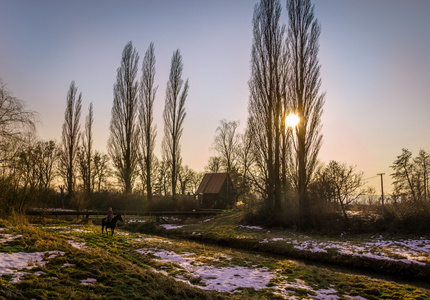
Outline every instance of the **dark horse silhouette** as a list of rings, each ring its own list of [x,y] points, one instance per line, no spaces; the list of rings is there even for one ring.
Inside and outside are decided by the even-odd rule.
[[[112,219],[111,221],[107,221],[107,218],[103,218],[102,221],[102,232],[103,234],[105,227],[106,229],[106,233],[108,234],[108,230],[107,229],[110,228],[111,230],[111,235],[115,234],[114,233],[114,230],[116,226],[116,223],[119,221],[123,222],[123,219],[121,215],[118,215],[113,218]]]

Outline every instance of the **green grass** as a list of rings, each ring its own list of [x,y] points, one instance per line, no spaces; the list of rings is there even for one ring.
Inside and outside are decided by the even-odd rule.
[[[19,249],[27,252],[57,250],[65,251],[65,256],[59,256],[51,260],[42,268],[35,268],[28,272],[42,271],[45,273],[39,276],[26,275],[20,283],[16,284],[9,283],[11,276],[0,276],[0,299],[133,299],[220,299],[224,298],[222,294],[200,290],[153,272],[144,264],[131,259],[129,254],[124,250],[128,242],[120,237],[109,238],[96,232],[83,236],[82,234],[47,232],[29,226],[15,229],[23,234],[21,241],[23,246]],[[74,248],[66,241],[71,238],[83,238],[92,251],[84,251]],[[97,282],[88,286],[82,285],[80,281],[88,278],[96,278]],[[71,266],[64,267],[65,263]]]
[[[430,264],[423,266],[416,264],[407,264],[400,262],[374,259],[370,257],[361,257],[340,253],[338,249],[334,248],[328,249],[327,253],[306,251],[295,248],[293,242],[325,243],[348,242],[350,245],[361,246],[372,239],[370,234],[353,235],[344,234],[340,235],[328,236],[309,233],[303,234],[300,232],[278,228],[274,228],[258,230],[238,226],[243,220],[243,212],[228,212],[217,216],[208,221],[203,218],[187,225],[179,229],[171,230],[164,230],[163,234],[172,236],[218,244],[230,247],[249,249],[275,254],[284,255],[288,257],[303,259],[326,263],[335,264],[345,267],[361,269],[409,277],[414,277],[424,280],[430,280]],[[398,259],[403,257],[392,253],[387,249],[383,247],[373,247],[371,253],[383,252],[386,256]],[[410,236],[398,236],[389,236],[388,239],[396,240],[413,238]],[[282,238],[285,240],[279,241],[272,241],[273,238]],[[270,241],[266,243],[260,243],[265,240]],[[428,255],[427,262],[430,261],[430,255]]]
[[[101,234],[100,226],[61,224],[65,229],[55,229],[50,226],[41,226],[37,228],[29,226],[19,226],[7,231],[22,234],[22,237],[2,246],[1,251],[23,251],[27,252],[57,250],[65,252],[65,256],[57,256],[43,267],[33,269],[28,272],[43,271],[43,275],[37,276],[30,274],[25,276],[20,284],[9,284],[11,276],[0,276],[0,299],[146,299],[282,299],[273,292],[284,286],[284,290],[292,291],[298,299],[306,298],[323,289],[337,289],[336,295],[343,299],[345,295],[364,297],[368,299],[430,299],[430,290],[383,280],[373,280],[363,276],[350,275],[289,260],[281,256],[263,255],[259,252],[238,250],[234,247],[226,247],[204,244],[194,241],[156,236],[147,234],[117,231],[113,237]],[[179,254],[193,253],[194,265],[204,264],[216,268],[222,268],[238,266],[253,269],[265,268],[276,276],[270,281],[267,288],[256,291],[248,288],[243,288],[241,293],[233,294],[206,291],[172,279],[177,276],[186,277],[191,284],[204,286],[202,278],[194,277],[177,263],[162,261],[152,255],[138,254],[137,249],[161,249]],[[252,230],[235,226],[242,220],[240,214],[233,213],[217,217],[211,221],[194,224],[188,220],[188,225],[176,231],[176,235],[187,233],[191,236],[211,237],[224,242],[230,239],[239,243],[255,243],[263,237],[267,237],[267,230]],[[88,250],[80,250],[71,246],[69,240],[84,242]],[[88,278],[94,278],[98,281],[88,286],[82,285],[80,281]],[[288,232],[288,236],[306,240],[314,237],[306,237],[294,232]],[[277,237],[281,231],[270,229],[269,237]],[[277,242],[269,247],[282,248],[282,243]],[[301,282],[312,290],[298,286]],[[166,233],[163,229],[158,228],[155,230]],[[238,235],[246,238],[237,240]],[[161,271],[165,272],[168,276],[161,275]],[[147,227],[153,229],[153,224]],[[328,237],[319,237],[323,240]]]

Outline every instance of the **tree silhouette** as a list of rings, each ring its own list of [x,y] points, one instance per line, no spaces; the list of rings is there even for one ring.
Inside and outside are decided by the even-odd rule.
[[[172,196],[176,195],[176,190],[178,174],[182,161],[181,154],[180,139],[182,135],[184,119],[186,115],[185,108],[185,103],[188,93],[188,79],[184,83],[182,77],[183,64],[181,55],[179,49],[174,52],[171,62],[171,68],[168,84],[167,82],[165,105],[163,114],[164,122],[164,137],[162,145],[163,157],[165,161],[169,164],[171,172]]]
[[[287,44],[289,56],[289,67],[288,94],[289,106],[290,110],[298,114],[300,121],[295,132],[293,143],[293,155],[290,161],[289,170],[298,170],[294,175],[299,197],[299,205],[302,217],[302,221],[305,222],[309,215],[309,200],[307,196],[307,190],[308,186],[316,167],[318,154],[322,144],[321,123],[321,115],[323,111],[324,97],[319,91],[321,85],[320,72],[320,67],[318,59],[319,45],[319,37],[322,29],[314,15],[314,7],[309,0],[287,0],[287,7],[289,22]]]
[[[219,156],[224,167],[227,172],[231,172],[236,166],[238,160],[239,150],[239,144],[240,140],[236,130],[239,125],[239,122],[222,120],[220,122],[220,126],[217,127],[215,139],[213,148],[218,152]]]
[[[136,178],[139,147],[139,132],[137,124],[138,112],[138,84],[137,79],[138,62],[139,58],[138,54],[130,41],[125,47],[122,54],[121,65],[117,70],[117,80],[114,86],[114,97],[110,127],[111,132],[108,144],[108,151],[116,170],[115,174],[119,180],[126,194],[131,193]]]
[[[264,198],[266,199],[267,207],[270,213],[281,210],[281,184],[280,175],[281,147],[281,138],[284,134],[282,122],[284,113],[285,91],[286,86],[287,56],[285,50],[285,27],[279,24],[281,13],[281,6],[278,0],[262,0],[254,7],[253,26],[253,39],[251,59],[251,78],[249,82],[250,93],[248,126],[254,143],[254,150],[256,162],[264,182],[259,185]]]
[[[141,167],[146,186],[147,198],[148,204],[150,205],[152,201],[152,188],[151,175],[153,171],[154,157],[155,139],[157,134],[155,125],[153,122],[153,111],[156,92],[158,87],[154,87],[154,80],[156,71],[155,66],[156,61],[154,51],[154,45],[151,43],[145,55],[142,66],[142,78],[139,95],[140,103],[139,121],[141,139],[140,150],[142,154]]]
[[[82,135],[82,143],[83,159],[83,163],[84,167],[82,169],[83,184],[85,193],[88,198],[92,190],[91,177],[92,179],[92,158],[93,146],[92,127],[94,119],[93,118],[93,106],[92,101],[89,106],[88,114],[86,118],[84,135]]]
[[[72,81],[69,88],[66,105],[65,118],[62,130],[62,148],[61,163],[60,167],[62,176],[65,182],[69,200],[73,198],[75,181],[76,181],[75,166],[75,160],[77,155],[79,142],[81,133],[80,132],[80,120],[82,104],[82,92],[76,99],[77,93],[77,88],[74,81]]]

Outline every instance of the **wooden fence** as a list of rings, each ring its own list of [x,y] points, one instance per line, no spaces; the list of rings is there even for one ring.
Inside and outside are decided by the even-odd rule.
[[[171,216],[188,216],[192,217],[207,216],[211,216],[219,214],[223,211],[221,210],[200,210],[196,211],[134,211],[115,211],[114,214],[120,214],[123,216],[152,216],[156,217]],[[86,216],[87,219],[90,216],[106,216],[108,212],[104,211],[76,211],[54,210],[27,210],[25,215],[42,216]]]

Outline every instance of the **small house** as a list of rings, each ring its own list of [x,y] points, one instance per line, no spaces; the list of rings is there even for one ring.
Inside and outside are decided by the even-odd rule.
[[[205,174],[198,188],[196,193],[198,196],[199,202],[202,208],[211,209],[211,208],[218,209],[232,208],[235,200],[235,193],[233,184],[231,179],[228,173],[209,173]]]

